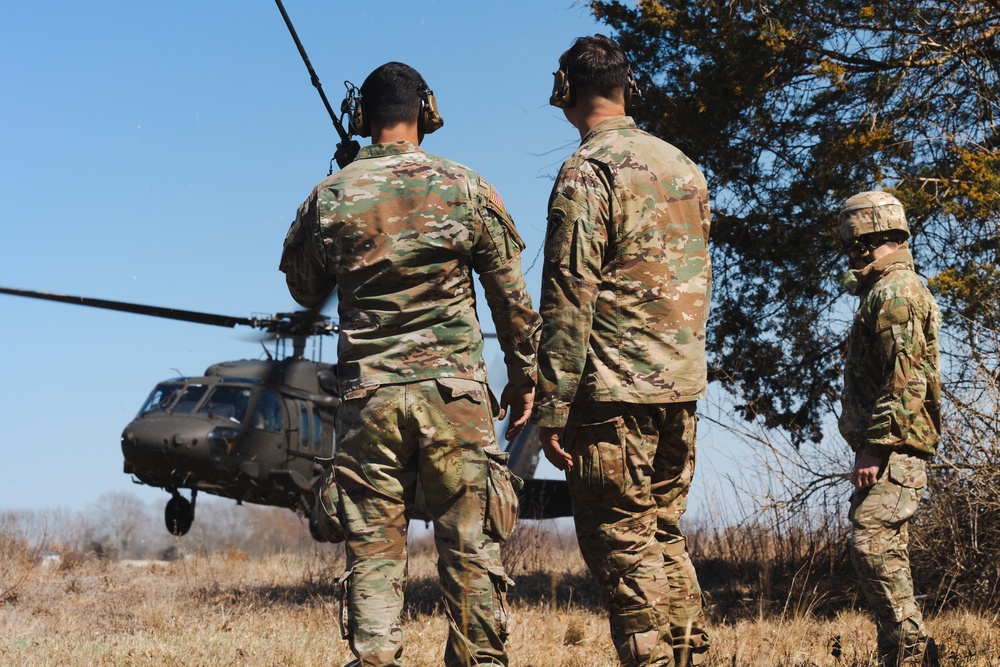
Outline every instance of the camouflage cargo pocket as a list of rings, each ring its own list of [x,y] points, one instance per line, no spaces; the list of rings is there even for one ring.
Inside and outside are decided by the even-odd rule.
[[[342,639],[348,640],[352,637],[351,619],[349,599],[350,591],[350,581],[353,574],[353,569],[349,569],[336,581],[339,591],[340,612],[338,618],[338,624]]]
[[[900,452],[892,452],[889,457],[888,464],[889,477],[896,483],[904,487],[918,489],[923,487],[927,484],[926,463],[924,459]]]
[[[519,508],[518,493],[523,486],[523,480],[511,472],[507,465],[509,454],[492,447],[483,451],[487,455],[488,472],[486,506],[484,517],[484,532],[499,542],[504,542],[509,538],[516,525]]]
[[[328,542],[335,543],[344,542],[345,535],[338,511],[339,498],[332,458],[318,458],[317,462],[324,466],[325,471],[320,480],[316,493],[315,507],[313,512],[320,534],[326,538]]]
[[[507,576],[502,567],[490,566],[487,570],[492,584],[494,595],[494,621],[495,629],[502,642],[506,642],[510,632],[509,613],[507,607],[507,589],[514,583]]]
[[[570,486],[603,501],[612,501],[622,497],[627,487],[626,441],[625,422],[620,416],[613,419],[595,424],[583,424],[566,429],[567,439],[566,448],[573,457],[573,469],[566,475]]]

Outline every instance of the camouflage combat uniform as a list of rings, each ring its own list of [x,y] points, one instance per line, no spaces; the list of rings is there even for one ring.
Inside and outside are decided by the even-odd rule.
[[[861,298],[845,351],[845,380],[839,429],[856,454],[866,453],[883,460],[875,486],[853,491],[849,516],[853,527],[851,556],[860,576],[864,593],[876,616],[880,657],[886,665],[904,664],[908,656],[921,656],[926,638],[921,613],[915,601],[907,551],[907,523],[915,513],[926,481],[925,462],[936,450],[940,432],[939,312],[935,301],[913,269],[912,255],[904,246],[860,270],[851,271],[848,286]]]
[[[406,535],[418,482],[433,520],[441,581],[450,623],[445,665],[508,665],[504,643],[507,633],[505,592],[509,582],[499,558],[499,544],[513,528],[517,506],[511,476],[496,442],[493,422],[499,408],[486,383],[482,336],[476,313],[472,271],[477,273],[495,324],[512,385],[531,386],[535,377],[534,345],[540,317],[533,310],[520,268],[521,240],[497,193],[477,173],[461,165],[426,153],[408,141],[364,146],[356,161],[319,184],[300,208],[286,240],[281,266],[293,296],[304,306],[318,305],[333,289],[338,289],[341,332],[337,356],[343,403],[339,411],[335,474],[340,493],[338,510],[347,536],[348,571],[343,578],[342,630],[362,666],[399,666],[403,649],[400,615],[406,583]]]
[[[585,136],[578,150],[563,164],[550,199],[541,302],[542,332],[538,353],[539,375],[533,421],[543,427],[564,428],[561,444],[574,460],[568,476],[580,546],[589,567],[603,589],[614,642],[623,665],[675,665],[700,664],[708,647],[699,587],[680,526],[695,465],[696,403],[706,392],[705,334],[710,300],[709,203],[705,178],[691,161],[672,146],[636,128],[631,118],[619,117],[603,121]]]

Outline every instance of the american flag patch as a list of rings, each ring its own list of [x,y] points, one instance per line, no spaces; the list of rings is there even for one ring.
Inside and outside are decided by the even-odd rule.
[[[501,197],[491,185],[490,189],[489,200],[495,205],[502,211],[504,211],[504,205]]]

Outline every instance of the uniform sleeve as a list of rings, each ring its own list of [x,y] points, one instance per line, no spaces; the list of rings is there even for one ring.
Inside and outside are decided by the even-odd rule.
[[[904,295],[897,294],[883,302],[878,312],[871,341],[872,349],[883,369],[881,385],[877,393],[871,420],[864,434],[862,448],[865,452],[878,456],[884,456],[906,442],[915,419],[921,414],[924,401],[928,394],[928,380],[923,360],[927,347],[917,305]]]
[[[540,309],[542,324],[538,353],[538,381],[532,420],[541,427],[564,427],[584,370],[598,291],[602,280],[603,257],[608,243],[607,222],[610,192],[591,164],[584,163],[577,165],[563,165],[550,198],[544,256]]]
[[[303,307],[310,308],[322,305],[326,299],[336,286],[336,277],[328,272],[324,260],[325,254],[320,235],[318,193],[315,189],[299,208],[296,217],[285,238],[279,269],[286,275],[286,283],[292,297]]]
[[[503,353],[509,382],[516,387],[534,384],[536,376],[536,362],[535,353],[540,317],[533,308],[521,269],[520,255],[524,245],[500,197],[489,183],[480,178],[478,185],[477,203],[477,240],[473,253],[473,266],[479,277]]]

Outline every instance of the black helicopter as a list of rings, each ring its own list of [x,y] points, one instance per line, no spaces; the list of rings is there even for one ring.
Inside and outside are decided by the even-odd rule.
[[[185,535],[193,524],[198,491],[245,502],[288,508],[309,518],[310,534],[322,542],[315,515],[315,487],[323,469],[316,459],[333,457],[335,411],[340,402],[334,365],[304,358],[307,339],[314,336],[333,336],[340,327],[315,310],[244,318],[91,298],[0,287],[0,293],[224,327],[247,326],[261,330],[276,343],[265,359],[222,362],[210,365],[202,376],[175,378],[158,383],[120,437],[125,471],[137,482],[164,489],[171,494],[164,513],[166,527],[173,535]],[[508,447],[510,469],[526,481],[521,494],[521,516],[537,519],[571,515],[571,505],[564,480],[534,479],[541,449],[533,427],[526,428]],[[292,342],[291,356],[282,355],[287,340]],[[418,506],[415,518],[428,518]],[[190,500],[181,495],[181,489],[190,490]]]

